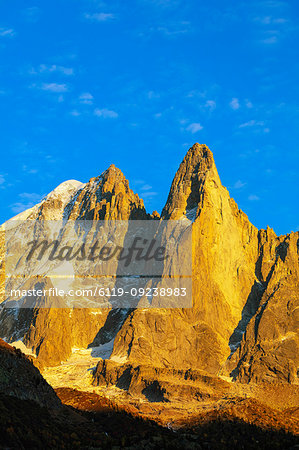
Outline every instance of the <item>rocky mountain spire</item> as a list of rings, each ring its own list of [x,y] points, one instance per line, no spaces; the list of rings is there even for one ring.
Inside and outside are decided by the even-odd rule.
[[[217,372],[221,366],[229,356],[234,345],[238,345],[242,336],[243,328],[236,332],[232,341],[230,339],[241,321],[245,310],[252,308],[254,313],[260,300],[255,287],[256,277],[256,263],[258,252],[258,231],[249,221],[247,217],[230,197],[226,188],[222,186],[215,165],[212,152],[204,145],[195,144],[187,153],[175,175],[165,207],[162,213],[162,219],[179,219],[188,220],[192,226],[192,288],[193,308],[178,310],[134,311],[124,324],[115,341],[112,357],[129,359],[159,366],[164,365],[179,367],[195,367]]]
[[[203,200],[203,190],[206,183],[212,183],[218,187],[221,185],[217,170],[214,161],[213,155],[208,146],[195,143],[189,150],[181,163],[172,183],[169,195],[165,206],[160,217],[164,219],[176,219],[185,215],[196,214],[198,207]]]

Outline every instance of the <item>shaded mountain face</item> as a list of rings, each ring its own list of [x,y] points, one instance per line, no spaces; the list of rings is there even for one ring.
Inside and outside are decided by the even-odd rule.
[[[0,394],[3,394],[15,397],[21,400],[33,400],[41,406],[48,408],[59,408],[61,403],[54,391],[41,375],[38,370],[26,356],[21,351],[16,349],[0,339]]]
[[[112,166],[100,176],[92,179],[84,185],[78,182],[66,182],[51,193],[44,200],[22,216],[27,220],[57,219],[76,220],[135,220],[184,220],[192,229],[192,308],[116,310],[60,309],[44,309],[12,311],[3,310],[0,317],[1,335],[11,342],[20,339],[36,353],[38,361],[43,365],[56,365],[69,356],[72,348],[103,344],[115,338],[111,360],[118,364],[143,364],[151,366],[203,370],[212,374],[230,375],[242,381],[278,381],[298,383],[298,338],[299,312],[298,232],[279,237],[270,229],[258,231],[239,208],[221,183],[211,151],[204,145],[195,144],[187,153],[174,178],[167,201],[160,218],[156,213],[150,216],[145,210],[142,200],[129,188],[129,184],[120,170]]]
[[[257,271],[262,289],[262,293],[258,308],[250,320],[247,327],[240,346],[231,359],[227,363],[227,367],[232,370],[232,375],[242,381],[274,381],[279,380],[298,384],[299,368],[299,269],[298,265],[299,233],[291,233],[290,235],[277,237],[271,228],[259,231],[259,258],[257,264]]]

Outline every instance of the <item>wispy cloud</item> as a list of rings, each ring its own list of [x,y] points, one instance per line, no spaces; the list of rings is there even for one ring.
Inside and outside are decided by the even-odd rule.
[[[257,126],[264,126],[264,121],[262,121],[250,120],[250,121],[243,123],[240,125],[239,124],[239,128],[243,128]]]
[[[207,100],[204,106],[211,112],[215,110],[216,108],[216,102],[213,100]]]
[[[13,213],[17,214],[22,212],[32,207],[38,203],[42,200],[43,196],[37,193],[29,193],[26,192],[19,194],[19,199],[21,200],[10,205],[10,208]]]
[[[0,27],[0,36],[3,37],[12,37],[16,34],[14,29],[12,28],[6,28]]]
[[[240,99],[236,97],[234,97],[229,104],[230,108],[234,110],[239,110],[240,108],[245,106],[246,108],[251,109],[253,108],[253,104],[250,100],[246,99]]]
[[[160,94],[156,92],[151,90],[152,91],[148,91],[147,94],[148,99],[153,100],[151,99],[156,99],[160,98]]]
[[[144,180],[140,179],[139,180],[137,179],[138,180],[133,180],[132,184],[134,189],[134,185],[135,186],[137,191],[142,198],[147,199],[149,200],[158,195],[158,193],[152,190],[154,188]]]
[[[252,194],[248,196],[248,200],[251,201],[259,201],[260,199],[257,195],[253,194]]]
[[[287,23],[288,21],[288,19],[281,17],[275,18],[271,16],[259,16],[254,18],[254,21],[258,22],[264,25],[283,24]]]
[[[264,45],[273,45],[279,42],[297,28],[291,17],[289,9],[289,2],[271,1],[262,1],[258,8],[259,13],[264,11],[264,14],[260,14],[253,16],[253,22],[257,25],[258,29],[257,30],[259,35],[258,42]]]
[[[166,8],[171,7],[171,8],[179,6],[181,2],[180,0],[142,0],[143,3],[154,6]]]
[[[145,32],[143,31],[138,34],[142,36],[147,36],[149,32],[150,33],[159,33],[165,35],[163,36],[171,37],[175,37],[184,34],[189,33],[193,30],[190,22],[188,21],[179,21],[175,22],[171,22],[165,25],[159,25],[154,27],[150,27],[150,29]]]
[[[87,92],[83,93],[79,96],[79,99],[80,103],[85,104],[92,104],[93,102],[93,95],[91,93]]]
[[[101,12],[103,13],[85,13],[84,16],[87,20],[89,20],[97,22],[103,22],[115,19],[115,15],[111,13],[105,13]]]
[[[40,88],[42,90],[51,92],[55,93],[59,93],[66,92],[70,89],[68,87],[66,84],[52,83],[43,83]]]
[[[40,201],[42,197],[40,194],[36,193],[29,193],[25,192],[18,195],[21,200],[26,200],[34,202],[36,202],[36,203]]]
[[[191,90],[193,91],[188,92],[186,96],[188,98],[205,98],[207,94],[207,92],[205,91]]]
[[[152,189],[152,186],[148,184],[144,184],[141,188],[142,191],[148,191]]]
[[[191,132],[193,134],[203,129],[203,126],[199,123],[191,123],[186,129],[186,130]]]
[[[96,108],[94,111],[94,115],[98,116],[96,117],[108,118],[112,118],[114,119],[118,117],[118,113],[116,111],[107,109],[108,108],[104,108],[102,109]]]
[[[237,181],[236,181],[233,187],[235,189],[241,189],[247,184],[245,183],[240,180],[239,180]]]
[[[5,182],[5,177],[2,175],[0,175],[0,185],[4,184]]]
[[[72,68],[54,64],[52,65],[48,65],[42,64],[37,67],[39,68],[31,68],[29,72],[31,73],[29,74],[41,74],[60,73],[68,76],[74,74],[74,69]]]
[[[275,36],[271,36],[267,38],[261,40],[262,43],[265,44],[274,44],[278,42],[278,38],[275,34]]]
[[[73,110],[70,112],[70,116],[71,115],[75,117],[78,117],[82,114],[77,110]]]
[[[153,191],[144,191],[146,192],[142,192],[141,196],[144,198],[150,199],[153,198],[153,197],[158,195],[158,193]]]
[[[132,183],[136,185],[145,184],[146,184],[144,180],[142,179],[134,179],[136,180],[132,180]]]
[[[38,7],[28,7],[30,8],[26,8],[23,12],[23,15],[25,18],[27,22],[35,23],[38,21],[41,14],[41,9]]]
[[[36,174],[38,172],[37,169],[35,169],[28,167],[25,163],[22,168],[23,171],[28,174]]]
[[[233,98],[230,103],[230,107],[234,110],[238,110],[240,107],[240,103],[238,98]]]

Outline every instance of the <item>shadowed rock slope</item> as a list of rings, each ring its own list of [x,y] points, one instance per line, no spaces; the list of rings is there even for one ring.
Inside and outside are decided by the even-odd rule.
[[[41,406],[48,408],[59,408],[61,403],[54,391],[41,375],[39,371],[25,355],[20,351],[11,346],[0,339],[0,393],[14,397],[23,400],[33,400]]]

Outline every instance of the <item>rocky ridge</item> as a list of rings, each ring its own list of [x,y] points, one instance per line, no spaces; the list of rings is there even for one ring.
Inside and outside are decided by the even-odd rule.
[[[195,144],[188,152],[175,175],[166,204],[159,220],[183,219],[192,225],[193,244],[192,253],[193,307],[182,309],[136,309],[132,311],[65,309],[43,309],[16,313],[2,311],[0,319],[2,336],[11,341],[22,339],[25,344],[36,353],[38,362],[45,366],[57,365],[70,355],[73,347],[86,347],[94,342],[102,345],[114,339],[114,345],[110,360],[118,364],[146,365],[159,368],[188,369],[203,370],[212,375],[224,375],[243,382],[252,381],[256,382],[267,381],[298,384],[298,308],[299,304],[298,285],[298,232],[279,237],[270,229],[260,231],[255,228],[229,195],[227,189],[222,186],[211,151],[204,145]],[[83,185],[75,183],[67,199],[58,192],[54,199],[50,195],[25,216],[27,220],[55,219],[78,220],[159,219],[156,213],[151,216],[146,213],[142,200],[133,192],[121,171],[111,165],[106,172]]]

